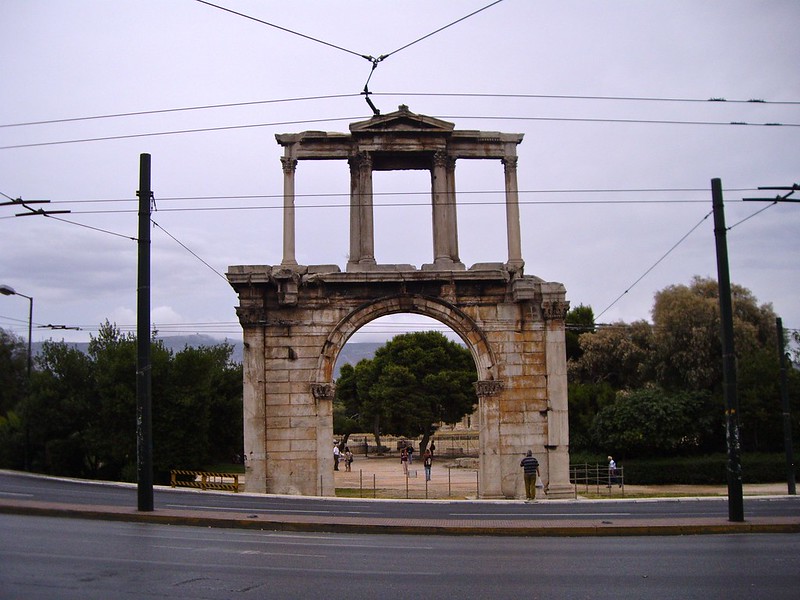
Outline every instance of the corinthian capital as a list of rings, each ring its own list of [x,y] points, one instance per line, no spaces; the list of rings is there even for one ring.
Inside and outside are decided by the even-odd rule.
[[[265,309],[261,307],[240,306],[236,308],[236,313],[242,326],[255,325],[264,323],[266,320],[266,313]]]
[[[311,390],[313,395],[316,400],[333,400],[335,393],[335,387],[333,384],[325,383],[310,383]]]
[[[474,383],[474,386],[476,393],[479,397],[492,396],[500,393],[504,387],[504,382],[500,380],[479,380]]]
[[[547,300],[542,302],[542,313],[545,320],[565,320],[569,308],[569,302],[564,300]]]
[[[296,159],[284,156],[280,158],[282,165],[282,169],[285,174],[290,174],[295,172],[298,161]]]
[[[501,159],[501,160],[507,171],[516,171],[517,168],[518,158],[517,156],[508,156]]]

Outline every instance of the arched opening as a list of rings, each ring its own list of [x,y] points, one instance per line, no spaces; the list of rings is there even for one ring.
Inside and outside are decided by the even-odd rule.
[[[352,333],[339,351],[333,376],[336,391],[332,403],[333,442],[335,446],[333,485],[337,496],[461,499],[479,496],[478,472],[480,455],[479,398],[476,390],[477,370],[472,354],[457,333],[443,322],[418,313],[394,313],[371,320]],[[370,395],[373,390],[381,390],[377,397]],[[384,349],[377,358],[374,353],[380,348]]]

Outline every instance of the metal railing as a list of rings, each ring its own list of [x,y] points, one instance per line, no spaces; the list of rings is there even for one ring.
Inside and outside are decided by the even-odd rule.
[[[431,481],[426,481],[424,468],[420,461],[419,466],[415,463],[408,466],[408,473],[398,477],[388,477],[373,473],[366,473],[358,469],[358,481],[345,482],[341,481],[337,482],[338,495],[344,495],[342,490],[351,490],[351,493],[361,498],[382,498],[435,499],[478,497],[480,492],[479,475],[477,470],[454,467],[433,466]]]
[[[585,493],[589,493],[590,488],[594,488],[594,492],[599,495],[605,493],[611,495],[614,491],[619,490],[622,496],[624,496],[624,468],[619,466],[612,470],[605,464],[596,464],[592,465],[586,463],[578,465],[570,465],[570,481],[575,487],[575,493],[577,497],[578,489],[582,487]]]

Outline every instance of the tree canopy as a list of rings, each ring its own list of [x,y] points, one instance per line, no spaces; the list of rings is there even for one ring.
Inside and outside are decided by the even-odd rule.
[[[477,400],[473,386],[478,377],[472,357],[466,348],[449,340],[440,332],[417,332],[397,336],[377,350],[373,358],[360,361],[355,367],[345,364],[336,383],[336,403],[339,413],[345,418],[334,420],[334,432],[338,435],[346,435],[357,429],[372,432],[379,447],[381,433],[409,437],[422,437],[421,448],[426,446],[438,423],[455,423],[472,412]]]
[[[134,481],[136,476],[136,338],[106,322],[91,340],[87,355],[64,343],[46,342],[37,357],[29,395],[19,395],[12,411],[0,417],[0,465],[22,469],[25,457],[33,470],[55,474]],[[166,482],[170,468],[201,469],[215,461],[226,462],[242,451],[242,366],[230,362],[233,347],[224,343],[210,347],[188,348],[173,354],[160,341],[151,340],[153,426],[153,462],[156,481]]]
[[[630,323],[618,322],[579,335],[580,352],[573,352],[568,361],[571,448],[599,452],[628,452],[634,454],[652,454],[721,451],[725,448],[718,285],[713,279],[694,277],[689,285],[671,285],[655,293],[651,324],[644,321]],[[735,348],[737,356],[737,382],[741,441],[746,450],[781,451],[783,442],[778,376],[776,317],[770,304],[759,304],[750,290],[732,284]],[[800,378],[793,368],[789,374],[795,431],[798,427],[798,391]]]

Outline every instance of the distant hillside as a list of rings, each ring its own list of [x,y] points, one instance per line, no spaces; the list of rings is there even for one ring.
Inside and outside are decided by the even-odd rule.
[[[348,363],[354,366],[362,359],[371,359],[374,355],[376,350],[384,345],[386,342],[374,342],[356,343],[350,342],[345,345],[337,360],[334,371],[334,378],[338,378],[341,366]]]
[[[241,340],[222,340],[203,334],[194,334],[196,335],[160,337],[166,348],[174,353],[181,352],[186,346],[194,348],[204,346],[209,347],[223,343],[227,343],[233,346],[233,350],[231,358],[233,362],[241,363],[243,359],[242,344]],[[334,372],[334,378],[338,378],[341,365],[348,363],[354,365],[363,359],[372,357],[377,349],[382,346],[385,342],[359,343],[350,342],[345,345],[337,361]],[[68,346],[75,348],[84,353],[88,352],[88,342],[81,343],[67,343]],[[43,342],[33,342],[32,349],[35,356],[40,351]]]

